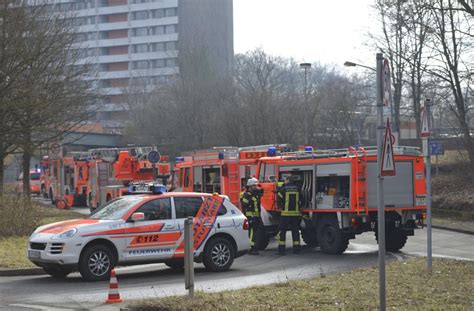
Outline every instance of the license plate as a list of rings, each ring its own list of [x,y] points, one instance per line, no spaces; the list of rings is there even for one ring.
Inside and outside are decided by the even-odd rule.
[[[31,258],[40,258],[40,251],[34,250],[29,250],[28,253],[28,257]]]

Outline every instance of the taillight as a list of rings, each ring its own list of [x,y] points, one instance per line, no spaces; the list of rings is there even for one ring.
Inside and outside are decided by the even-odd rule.
[[[243,230],[249,230],[249,223],[247,219],[245,219],[243,225]]]

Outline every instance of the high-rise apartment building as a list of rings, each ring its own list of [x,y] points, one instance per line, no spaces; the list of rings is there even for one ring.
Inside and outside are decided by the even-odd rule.
[[[179,74],[179,56],[183,50],[199,41],[200,46],[206,49],[217,69],[226,72],[231,69],[233,60],[233,25],[232,0],[80,0],[69,2],[61,0],[55,3],[62,11],[73,11],[80,43],[78,46],[82,63],[97,65],[97,86],[103,96],[103,101],[97,112],[97,120],[111,132],[120,132],[128,116],[127,89],[135,80],[146,79],[148,83],[159,83],[165,81],[171,76]]]

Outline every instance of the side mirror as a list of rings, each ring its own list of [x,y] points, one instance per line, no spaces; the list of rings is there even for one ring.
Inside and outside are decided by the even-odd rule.
[[[131,217],[131,220],[134,222],[140,221],[144,221],[145,220],[145,216],[143,212],[135,212],[137,213],[133,213]]]

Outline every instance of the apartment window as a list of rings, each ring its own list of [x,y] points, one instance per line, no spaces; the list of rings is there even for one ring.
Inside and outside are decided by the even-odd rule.
[[[111,80],[101,80],[100,85],[100,86],[104,88],[107,88],[111,87]]]
[[[86,32],[87,40],[89,41],[98,39],[97,38],[97,33],[95,32],[88,32],[87,34]]]
[[[148,31],[147,27],[141,27],[139,28],[134,28],[132,33],[134,37],[135,36],[146,36],[148,35]]]
[[[79,1],[77,2],[76,3],[76,9],[80,10],[82,9],[86,9],[87,7],[87,2],[85,1]]]
[[[145,53],[149,51],[148,45],[146,44],[139,44],[137,45],[133,45],[133,50],[132,48],[133,53]]]
[[[100,55],[109,55],[109,48],[107,47],[104,47],[100,48]]]
[[[96,22],[96,16],[89,16],[91,17],[87,17],[87,24],[95,24]]]
[[[148,69],[149,67],[149,62],[146,60],[142,60],[140,61],[136,61],[132,62],[132,68],[135,69]]]
[[[165,33],[165,27],[163,26],[154,26],[156,27],[152,27],[152,34],[155,35],[160,35]]]
[[[156,43],[152,44],[152,50],[153,52],[160,51],[164,51],[164,43],[162,42],[158,42],[160,43]]]
[[[87,24],[87,18],[85,17],[79,17],[75,19],[74,24],[74,25],[79,26],[81,26]]]
[[[149,1],[147,0],[133,0],[132,2],[133,4],[146,3]]]
[[[102,39],[108,39],[109,37],[109,33],[106,31],[101,32],[99,34],[99,38]]]
[[[104,64],[100,64],[99,69],[99,71],[105,72],[103,71],[109,71],[109,64],[107,63],[102,63]]]
[[[86,41],[87,39],[87,34],[85,33],[77,33],[76,35],[76,39],[79,41]]]
[[[165,29],[165,33],[168,34],[176,33],[176,25],[167,25]]]
[[[148,11],[140,11],[136,12],[133,12],[132,15],[132,19],[135,20],[141,20],[148,19]]]
[[[176,67],[177,65],[176,59],[174,58],[169,58],[171,59],[167,59],[166,62],[166,67]]]
[[[169,8],[165,10],[165,16],[168,17],[176,16],[177,15],[177,11],[176,8]]]
[[[176,42],[174,41],[169,41],[171,42],[166,42],[166,51],[174,50],[178,49],[176,47]]]
[[[152,18],[163,18],[165,15],[165,11],[162,9],[156,9],[158,10],[154,10],[150,13],[152,13]]]
[[[156,59],[158,60],[153,60],[152,63],[152,68],[161,68],[165,67],[165,60],[163,59]]]

